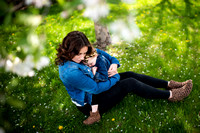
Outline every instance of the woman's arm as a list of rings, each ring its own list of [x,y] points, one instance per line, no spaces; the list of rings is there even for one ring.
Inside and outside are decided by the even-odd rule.
[[[104,51],[100,50],[101,49],[96,49],[97,51],[97,53],[101,54],[109,60],[111,64],[109,69],[108,72],[109,77],[111,77],[116,74],[118,73],[117,70],[118,67],[120,67],[120,64],[118,60],[116,60],[118,59],[114,57],[109,55],[109,54]]]
[[[99,49],[96,49],[98,54],[101,54],[109,60],[111,64],[117,64],[118,66],[119,67],[120,67],[120,63],[119,63],[118,59],[110,55],[104,51]]]
[[[62,75],[63,75],[64,82],[68,83],[69,84],[75,88],[88,92],[92,94],[98,94],[105,91],[109,89],[114,85],[115,85],[118,80],[119,82],[120,77],[119,74],[115,74],[115,75],[109,78],[108,79],[107,81],[103,82],[99,82],[97,83],[92,79],[84,74],[81,70],[77,69],[73,69],[72,71],[68,71],[67,74],[63,73]]]
[[[117,72],[118,64],[111,64],[110,69],[109,67],[108,74],[109,76],[107,77],[111,77],[119,72]]]

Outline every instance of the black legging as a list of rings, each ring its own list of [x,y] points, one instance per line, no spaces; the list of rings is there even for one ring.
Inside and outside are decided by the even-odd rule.
[[[99,106],[98,107],[100,114],[103,114],[104,113],[122,100],[128,93],[132,92],[137,95],[145,98],[156,99],[168,99],[170,95],[170,94],[169,90],[161,90],[156,88],[166,88],[168,84],[168,82],[167,81],[155,78],[145,75],[139,74],[132,72],[125,72],[123,73],[119,73],[120,75],[120,81],[118,82],[112,87],[108,90],[99,94],[95,95],[93,95],[93,103],[98,103]],[[89,115],[89,113],[91,110],[91,105],[87,104],[85,106],[81,107],[76,106],[80,111],[86,115]]]

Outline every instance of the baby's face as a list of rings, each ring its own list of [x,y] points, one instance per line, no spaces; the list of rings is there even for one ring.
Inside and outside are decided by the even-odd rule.
[[[95,57],[90,57],[88,58],[88,62],[87,63],[83,63],[90,67],[93,67],[96,63],[97,56],[93,56]]]

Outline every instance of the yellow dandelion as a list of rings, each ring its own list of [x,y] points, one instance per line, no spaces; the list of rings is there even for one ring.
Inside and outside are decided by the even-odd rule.
[[[186,42],[190,42],[190,40],[186,40]]]
[[[160,30],[160,32],[163,32],[163,30]]]
[[[157,23],[157,21],[154,22]]]
[[[74,18],[74,16],[71,16],[71,18]]]
[[[166,34],[167,33],[163,33],[164,37]]]
[[[13,36],[16,34],[12,33],[12,37]]]
[[[54,20],[54,18],[50,19],[53,20]]]
[[[138,22],[135,22],[135,24],[138,24]]]
[[[33,128],[35,128],[35,125],[33,125]]]
[[[53,43],[49,42],[50,45]]]
[[[175,11],[173,8],[172,11]]]
[[[147,12],[147,14],[150,14],[150,12]]]
[[[48,25],[51,26],[51,24]]]
[[[199,15],[195,14],[195,18],[196,17]]]
[[[145,13],[145,11],[142,12]]]
[[[142,18],[144,15],[145,14],[141,14]]]
[[[60,126],[58,127],[60,131],[61,130],[63,129],[63,126]]]
[[[172,50],[172,48],[169,49]]]
[[[115,118],[112,118],[112,121],[115,121]]]

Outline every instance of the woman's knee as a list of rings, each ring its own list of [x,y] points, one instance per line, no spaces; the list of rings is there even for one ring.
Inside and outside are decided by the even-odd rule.
[[[126,79],[125,79],[121,81],[120,82],[119,86],[123,88],[123,90],[127,91],[128,92],[132,92],[132,90],[136,87],[134,86],[138,86],[138,81],[136,79],[132,78],[128,78]]]
[[[137,74],[131,71],[127,71],[127,72],[120,73],[120,80],[122,80],[127,79],[132,77],[133,79],[135,76]]]

